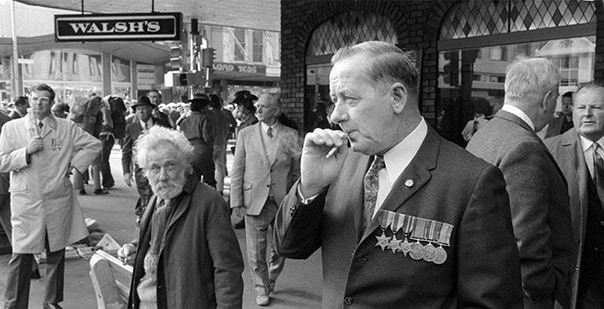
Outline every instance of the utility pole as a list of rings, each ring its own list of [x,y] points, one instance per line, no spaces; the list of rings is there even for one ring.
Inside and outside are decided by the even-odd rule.
[[[12,80],[11,84],[12,92],[11,98],[13,101],[19,96],[23,95],[23,88],[21,84],[21,80],[19,74],[18,50],[16,30],[15,5],[16,0],[13,0],[11,7],[12,31],[12,45],[13,49],[12,62]]]

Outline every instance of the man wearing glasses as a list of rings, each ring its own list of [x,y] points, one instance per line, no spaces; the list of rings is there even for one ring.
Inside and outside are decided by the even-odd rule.
[[[28,303],[31,268],[34,254],[45,251],[47,256],[46,291],[43,308],[62,308],[57,304],[63,300],[63,289],[65,253],[65,247],[86,237],[88,234],[77,198],[73,194],[73,189],[69,177],[73,169],[84,172],[101,150],[101,142],[78,127],[71,120],[56,118],[50,113],[55,97],[53,89],[44,83],[33,87],[31,111],[25,117],[5,123],[0,135],[0,172],[11,172],[11,181],[9,190],[11,195],[13,253],[10,260],[5,295],[5,308],[28,308]]]

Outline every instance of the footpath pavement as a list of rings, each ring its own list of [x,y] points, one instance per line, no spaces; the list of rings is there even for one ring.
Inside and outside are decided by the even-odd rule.
[[[92,185],[86,185],[87,195],[80,195],[75,192],[82,206],[84,216],[97,221],[100,229],[109,234],[120,244],[127,242],[133,239],[135,233],[134,216],[133,210],[137,195],[135,187],[127,187],[122,178],[120,148],[116,145],[113,150],[110,161],[116,186],[105,195],[94,195]],[[283,272],[277,281],[276,290],[271,297],[270,308],[278,309],[301,308],[320,308],[322,288],[321,277],[321,263],[320,250],[306,260],[287,260]],[[82,258],[66,260],[65,271],[65,279],[64,300],[60,305],[66,309],[90,309],[97,308],[95,293],[89,273],[89,261]],[[244,228],[236,231],[246,268],[243,273],[244,285],[243,308],[261,308],[255,304],[255,294],[247,262]],[[42,308],[45,287],[45,264],[40,264],[42,279],[31,280],[30,300],[29,308]],[[0,308],[4,307],[4,292],[6,288],[7,265],[10,255],[0,255]],[[232,158],[229,146],[227,161],[227,166],[231,168]],[[227,176],[225,183],[225,194],[227,194],[230,180]],[[237,218],[232,217],[233,223]]]

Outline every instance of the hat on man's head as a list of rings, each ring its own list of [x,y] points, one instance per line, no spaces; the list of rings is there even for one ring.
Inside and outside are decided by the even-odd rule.
[[[235,99],[231,102],[234,104],[240,105],[248,103],[248,104],[254,101],[258,100],[258,97],[250,93],[250,91],[246,90],[242,90],[235,93]]]
[[[149,105],[150,106],[154,108],[155,108],[155,106],[150,100],[147,96],[141,96],[136,103],[132,104],[131,107],[134,111],[135,110],[137,106]]]

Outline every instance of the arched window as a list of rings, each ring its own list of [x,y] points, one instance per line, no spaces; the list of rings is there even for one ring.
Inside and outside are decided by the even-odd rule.
[[[463,129],[478,116],[477,110],[484,110],[484,102],[488,103],[487,119],[496,113],[503,105],[505,73],[505,68],[519,56],[547,58],[558,66],[562,76],[559,92],[574,91],[579,83],[590,81],[593,77],[595,54],[595,6],[593,2],[577,0],[529,1],[518,0],[492,1],[468,0],[460,2],[450,9],[442,21],[438,40],[439,58],[439,69],[437,111],[437,126],[440,133],[446,138],[464,146],[467,141],[462,135]]]
[[[350,11],[333,17],[319,25],[313,32],[307,45],[306,56],[305,116],[305,129],[310,131],[317,127],[323,127],[327,125],[327,115],[325,111],[329,109],[329,73],[331,69],[330,58],[339,48],[367,41],[383,41],[395,44],[397,40],[395,29],[389,19],[375,13],[356,11]]]

